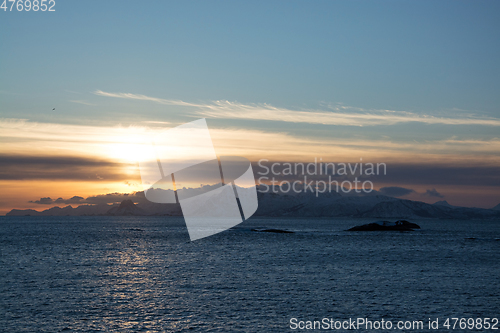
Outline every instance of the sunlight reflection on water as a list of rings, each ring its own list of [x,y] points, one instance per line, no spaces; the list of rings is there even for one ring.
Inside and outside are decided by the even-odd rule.
[[[291,316],[308,320],[320,320],[324,317],[342,319],[353,317],[393,320],[425,320],[429,317],[498,317],[500,286],[500,225],[493,221],[416,221],[423,229],[410,233],[352,233],[343,230],[369,220],[283,219],[252,219],[231,230],[194,242],[189,242],[182,219],[153,217],[1,217],[0,222],[1,257],[0,286],[2,293],[0,326],[7,332],[62,331],[94,332],[233,331],[251,332],[260,331],[287,332]],[[262,226],[295,230],[294,234],[254,233],[249,229]]]

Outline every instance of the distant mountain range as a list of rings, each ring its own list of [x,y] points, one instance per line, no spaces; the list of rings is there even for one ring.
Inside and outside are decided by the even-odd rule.
[[[320,197],[301,195],[291,196],[269,193],[260,193],[259,202],[259,208],[256,215],[271,216],[321,217],[356,217],[379,218],[437,218],[460,219],[479,219],[500,218],[500,210],[460,207],[452,206],[445,202],[433,204],[390,197],[375,193],[368,195],[342,195],[334,193]]]
[[[31,209],[20,210],[15,208],[5,215],[7,216],[93,216],[97,215],[106,216],[145,216],[149,215],[182,216],[181,210],[179,204],[160,204],[145,202],[136,204],[131,200],[124,200],[119,204],[111,204],[83,205],[73,208],[70,205],[62,208],[58,207],[53,207],[42,211],[38,211]]]
[[[341,194],[336,192],[320,194],[317,198],[315,193],[288,194],[284,193],[258,192],[259,207],[254,216],[268,216],[277,217],[281,216],[298,217],[356,217],[379,218],[432,218],[455,219],[500,219],[500,204],[492,209],[469,208],[453,206],[444,201],[429,204],[421,202],[390,197],[386,196],[374,191],[369,195]],[[135,203],[131,200],[124,200],[120,203],[111,204],[81,205],[74,208],[67,206],[62,208],[54,207],[41,211],[29,209],[24,210],[12,209],[6,216],[82,216],[96,215],[113,216],[182,216],[182,212],[179,204],[160,204],[149,202],[143,194],[134,196]]]
[[[445,200],[441,200],[441,201],[436,202],[432,205],[439,205],[449,207],[455,208],[458,206],[454,206],[450,204]]]

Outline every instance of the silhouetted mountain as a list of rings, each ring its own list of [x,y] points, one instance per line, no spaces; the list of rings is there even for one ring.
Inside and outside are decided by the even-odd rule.
[[[438,205],[448,207],[452,207],[450,208],[457,207],[450,204],[445,200],[440,200],[442,201],[438,201],[433,204],[434,205]]]
[[[123,200],[119,206],[117,207],[113,207],[107,211],[105,215],[118,216],[134,216],[149,215],[144,210],[138,207],[134,204],[132,200]]]
[[[291,194],[287,193],[258,192],[259,207],[254,216],[262,216],[319,217],[356,217],[410,219],[415,218],[479,219],[488,218],[500,218],[500,205],[492,209],[469,208],[452,206],[445,201],[433,204],[389,197],[374,191],[369,194],[340,194],[336,192],[319,194],[318,198],[313,192]],[[145,215],[176,216],[182,216],[182,212],[179,204],[160,204],[142,200],[136,204],[131,200],[126,199],[119,204],[84,205],[74,208],[70,206],[61,208],[55,207],[39,212],[31,209],[25,210],[13,210],[6,215],[11,216],[21,216],[30,215],[34,216],[97,215],[110,215],[114,216],[133,215],[141,216]]]
[[[449,218],[459,219],[478,218],[500,218],[500,212],[487,209],[456,207],[449,207],[442,205],[433,205],[422,202],[393,198],[375,193],[366,195],[346,196],[334,193],[329,196],[315,198],[313,194],[308,195],[303,193],[298,195],[292,195],[269,193],[259,193],[259,208],[255,215],[259,216],[283,216],[306,217],[358,217],[381,218]]]
[[[6,216],[39,216],[40,214],[41,213],[37,211],[32,209],[27,209],[23,210],[17,209],[13,209],[8,213],[7,212]]]
[[[130,215],[158,215],[181,216],[182,214],[179,204],[160,204],[148,202],[141,203],[136,205],[130,200],[123,200],[121,204],[116,204],[110,205],[106,204],[90,205],[82,205],[75,208],[68,206],[62,208],[58,207],[53,207],[40,212],[32,209],[28,209],[24,210],[14,209],[5,215],[8,216],[82,216],[105,215],[119,216]],[[130,205],[130,201],[134,206]]]
[[[35,210],[30,209],[22,210],[14,209],[5,215],[8,216],[24,216],[28,215],[33,216],[82,216],[103,215],[112,207],[117,205],[98,204],[100,205],[81,205],[75,208],[68,206],[61,208],[56,206],[45,210],[40,212]]]
[[[497,205],[491,209],[495,210],[500,210],[500,204]]]

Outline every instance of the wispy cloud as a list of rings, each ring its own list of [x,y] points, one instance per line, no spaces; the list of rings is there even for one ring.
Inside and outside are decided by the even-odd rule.
[[[100,96],[127,99],[139,100],[155,102],[155,103],[167,105],[189,106],[192,107],[203,107],[203,105],[201,104],[190,103],[179,100],[172,100],[153,97],[148,96],[139,94],[123,93],[112,93],[106,92],[99,90],[95,91],[94,90],[94,94]]]
[[[254,160],[262,158],[300,160],[308,160],[318,157],[349,161],[360,157],[386,161],[391,160],[419,161],[460,160],[465,156],[488,163],[499,163],[500,139],[496,138],[488,140],[474,140],[455,138],[449,138],[444,140],[392,141],[387,138],[375,139],[342,137],[330,138],[315,138],[298,136],[285,132],[269,132],[260,130],[229,128],[210,128],[211,137],[218,155],[244,156]],[[5,154],[75,156],[94,156],[100,159],[132,162],[140,156],[144,144],[150,144],[149,137],[159,133],[167,127],[174,127],[174,124],[166,125],[152,123],[139,126],[89,126],[30,122],[25,120],[7,119],[0,119],[0,153]]]
[[[89,106],[94,106],[96,105],[89,102],[82,100],[70,100],[70,102],[74,103],[81,104]]]
[[[99,90],[93,93],[101,96],[148,101],[166,105],[186,106],[195,108],[193,115],[210,118],[260,120],[301,123],[347,126],[368,126],[391,125],[415,122],[427,124],[460,125],[500,126],[500,119],[496,118],[477,117],[471,116],[438,117],[430,115],[423,115],[405,111],[365,109],[342,105],[328,106],[328,110],[293,110],[277,107],[267,104],[246,104],[221,100],[204,103],[192,103],[179,100],[172,100],[128,93],[110,93]]]
[[[319,111],[315,110],[303,111],[297,111],[274,107],[266,104],[262,105],[247,105],[226,101],[217,101],[212,105],[207,105],[205,110],[198,111],[197,114],[206,117],[234,119],[247,119],[277,121],[331,125],[358,126],[396,125],[394,124],[416,122],[430,124],[459,125],[473,125],[500,126],[500,119],[490,118],[462,118],[438,117],[427,115],[418,115],[414,113],[402,111],[380,110],[370,110],[360,111],[356,108],[343,107],[336,110],[328,111]]]
[[[161,121],[141,121],[141,123],[149,124],[164,125],[172,124],[171,122]]]

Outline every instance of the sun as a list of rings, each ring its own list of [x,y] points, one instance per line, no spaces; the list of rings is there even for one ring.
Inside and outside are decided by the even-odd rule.
[[[106,158],[114,160],[124,163],[136,163],[149,160],[153,157],[149,155],[151,143],[146,136],[132,134],[130,135],[114,137],[111,142],[104,144],[103,152]]]

